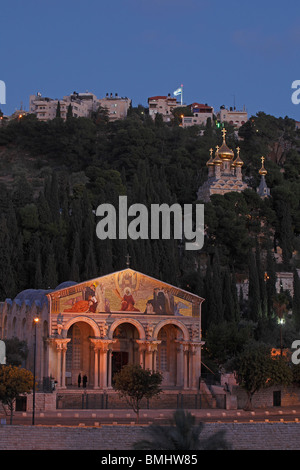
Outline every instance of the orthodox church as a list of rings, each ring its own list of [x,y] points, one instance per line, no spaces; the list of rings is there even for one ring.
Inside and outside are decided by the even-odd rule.
[[[213,157],[213,149],[210,149],[210,158],[207,163],[208,171],[208,180],[199,188],[197,193],[198,199],[204,202],[208,202],[213,194],[219,194],[223,195],[230,192],[242,192],[249,186],[243,181],[242,172],[242,168],[244,163],[240,157],[240,148],[237,148],[237,154],[236,159],[233,151],[226,145],[226,130],[222,129],[223,137],[223,142],[221,147],[216,147],[215,155]]]
[[[53,290],[26,290],[18,294],[14,300],[8,299],[0,305],[0,339],[16,337],[27,342],[29,350],[26,367],[32,370],[34,358],[34,347],[36,343],[36,369],[37,381],[42,381],[48,378],[55,380],[57,389],[76,388],[79,375],[87,377],[88,387],[93,389],[108,390],[112,389],[114,373],[127,363],[139,364],[144,368],[161,371],[163,378],[163,389],[198,390],[201,371],[201,305],[204,299],[193,294],[131,269],[129,268],[81,283],[65,282]]]

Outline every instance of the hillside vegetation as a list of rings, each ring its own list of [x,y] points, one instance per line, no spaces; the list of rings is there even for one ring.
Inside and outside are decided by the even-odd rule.
[[[239,141],[232,128],[228,126],[227,145],[234,150],[239,146],[244,164],[243,175],[250,188],[242,194],[231,193],[226,196],[215,196],[205,206],[206,235],[204,248],[200,251],[186,251],[178,240],[99,240],[96,235],[96,208],[103,203],[111,203],[118,209],[118,195],[128,195],[128,205],[137,202],[149,206],[153,203],[197,204],[197,189],[207,178],[207,163],[210,147],[214,148],[222,142],[221,130],[209,124],[201,136],[198,127],[183,129],[175,122],[165,125],[159,116],[153,121],[142,107],[131,109],[126,119],[111,123],[97,114],[91,119],[70,117],[66,122],[58,118],[43,124],[30,115],[0,128],[0,299],[13,298],[19,292],[27,288],[54,288],[65,280],[82,281],[106,274],[126,267],[126,253],[131,254],[130,267],[191,291],[205,298],[203,306],[203,331],[223,321],[240,324],[241,319],[256,323],[271,319],[274,312],[272,301],[274,291],[276,270],[292,271],[300,266],[298,257],[300,225],[300,134],[291,118],[276,118],[259,112],[239,130]],[[271,190],[271,198],[263,200],[255,193],[260,179],[259,173],[261,155],[266,157],[267,183]],[[236,281],[244,277],[250,278],[250,298],[246,303],[236,288]],[[267,283],[262,279],[265,271],[270,275]],[[283,254],[275,264],[275,253]]]

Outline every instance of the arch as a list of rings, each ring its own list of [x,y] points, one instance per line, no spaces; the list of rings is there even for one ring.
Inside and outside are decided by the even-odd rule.
[[[94,333],[95,338],[96,337],[100,337],[100,331],[98,326],[96,322],[92,319],[86,316],[79,316],[75,317],[70,320],[64,325],[62,334],[65,339],[67,337],[67,333],[70,327],[75,323],[80,322],[84,322],[90,325]]]
[[[166,319],[168,320],[163,320],[158,323],[155,327],[153,334],[153,339],[156,340],[158,339],[158,334],[161,329],[165,326],[170,324],[176,326],[182,331],[183,335],[185,341],[189,341],[190,337],[189,332],[187,328],[183,323],[178,320],[174,319]]]
[[[115,330],[120,324],[125,323],[129,323],[136,327],[139,333],[139,339],[141,340],[145,340],[146,336],[144,328],[141,323],[134,319],[130,318],[123,318],[115,321],[110,327],[110,329],[108,335],[109,339],[113,339],[113,335]]]

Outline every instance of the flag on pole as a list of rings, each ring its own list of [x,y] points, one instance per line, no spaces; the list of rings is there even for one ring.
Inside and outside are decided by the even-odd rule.
[[[183,104],[183,84],[181,84],[181,86],[173,92],[173,95],[176,96],[181,95],[181,107]]]
[[[180,87],[173,92],[174,96],[179,96],[177,95],[182,94],[182,87]]]

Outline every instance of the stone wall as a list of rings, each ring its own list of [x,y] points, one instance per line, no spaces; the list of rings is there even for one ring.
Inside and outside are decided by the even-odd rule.
[[[127,425],[122,426],[106,425],[99,427],[66,427],[6,425],[0,425],[0,450],[119,450],[131,450],[133,443],[147,437],[147,426]],[[204,438],[221,430],[226,430],[226,440],[230,443],[233,450],[300,450],[300,423],[228,423],[207,423],[201,435]]]
[[[286,406],[299,405],[300,401],[300,387],[295,387],[291,386],[287,387],[279,386],[273,386],[268,388],[261,390],[254,395],[252,401],[254,408],[264,408],[273,406],[273,393],[279,391],[281,392],[281,406]],[[247,401],[247,395],[245,391],[240,387],[233,387],[233,395],[237,395],[237,408],[244,408]]]

